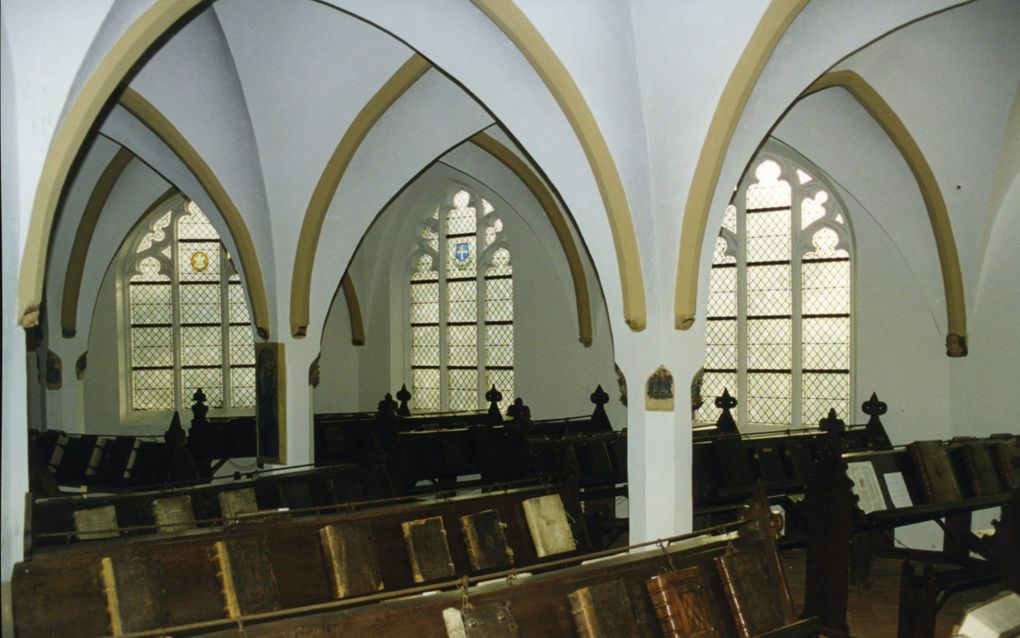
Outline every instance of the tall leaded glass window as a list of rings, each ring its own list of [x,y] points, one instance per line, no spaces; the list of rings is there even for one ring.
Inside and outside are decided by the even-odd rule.
[[[450,205],[437,207],[419,230],[411,259],[409,305],[410,367],[414,408],[419,411],[452,410],[472,410],[483,406],[485,388],[495,385],[507,401],[513,397],[514,376],[513,361],[513,284],[510,252],[502,236],[503,225],[489,202],[464,190],[455,192]]]
[[[180,201],[148,223],[144,235],[134,245],[126,264],[125,287],[128,321],[129,399],[130,409],[140,411],[163,411],[187,407],[196,388],[202,387],[212,408],[243,408],[255,406],[255,395],[253,330],[245,291],[218,234],[197,205],[187,200]]]
[[[851,272],[852,238],[846,215],[826,184],[784,157],[764,153],[757,158],[726,211],[716,245],[710,277],[706,333],[706,357],[702,393],[706,399],[696,415],[699,423],[713,423],[720,413],[710,398],[720,395],[724,388],[741,398],[735,417],[740,426],[814,426],[833,407],[842,418],[849,417],[851,401]]]

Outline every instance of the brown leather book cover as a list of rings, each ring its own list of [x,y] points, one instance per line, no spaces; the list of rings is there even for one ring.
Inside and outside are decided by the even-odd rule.
[[[775,566],[768,564],[770,557],[766,547],[756,545],[752,548],[742,549],[729,548],[725,554],[714,558],[737,631],[740,638],[749,638],[781,627],[791,621],[789,600],[784,600],[786,593],[785,585],[775,577]]]
[[[784,447],[784,454],[790,466],[793,476],[799,481],[808,481],[814,468],[814,456],[809,445],[806,441],[788,441]]]
[[[218,575],[221,581],[225,609],[231,619],[244,615],[272,611],[280,609],[279,595],[277,581],[272,567],[268,543],[264,537],[256,536],[214,542],[213,553],[219,568]]]
[[[521,635],[517,624],[512,614],[509,601],[500,601],[494,604],[466,607],[462,609],[448,608],[443,611],[444,621],[449,638],[516,638]]]
[[[1020,487],[1020,439],[1014,438],[1000,442],[992,443],[993,459],[1002,484],[1010,490]]]
[[[576,590],[567,595],[580,638],[641,638],[625,584],[622,580],[612,580]]]
[[[159,533],[178,533],[196,528],[196,522],[190,495],[177,496],[154,499],[151,504],[152,513]]]
[[[962,444],[959,452],[963,467],[965,476],[971,495],[978,497],[1000,494],[1004,491],[993,460],[992,451],[986,441],[970,441]]]
[[[93,540],[119,537],[119,530],[115,506],[110,505],[101,507],[75,511],[73,515],[75,529],[79,540]]]
[[[109,616],[112,635],[116,636],[165,626],[167,622],[167,597],[164,574],[161,564],[146,555],[116,560],[106,556],[101,559],[101,578]]]
[[[383,590],[385,586],[383,582],[370,522],[365,521],[328,525],[320,529],[321,542],[330,567],[332,590],[335,598],[341,599],[351,596],[357,596]]]
[[[908,445],[907,450],[920,481],[927,503],[946,503],[962,500],[962,495],[945,445],[941,440],[916,441]]]
[[[239,514],[255,512],[259,510],[255,493],[254,488],[242,488],[242,489],[220,492],[217,496],[220,507],[221,515],[225,524],[233,523]]]
[[[485,570],[499,567],[503,567],[513,564],[513,552],[507,541],[505,533],[505,526],[496,510],[490,509],[460,517],[460,523],[463,533],[471,566],[475,570]]]
[[[729,627],[725,621],[729,612],[720,592],[714,590],[697,566],[661,573],[648,580],[646,585],[662,630],[664,638],[713,638],[725,636]]]
[[[576,542],[559,493],[523,500],[522,506],[538,558],[576,550]]]
[[[454,576],[456,572],[449,549],[445,527],[441,515],[402,523],[402,528],[411,564],[414,582],[419,583]]]

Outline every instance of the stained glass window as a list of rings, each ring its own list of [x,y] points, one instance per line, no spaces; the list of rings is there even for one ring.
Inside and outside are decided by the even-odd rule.
[[[483,406],[485,390],[494,384],[504,396],[504,403],[512,400],[514,385],[513,356],[513,284],[510,252],[502,238],[503,224],[489,202],[464,190],[455,193],[449,205],[437,207],[418,232],[410,261],[409,303],[410,371],[414,409],[418,411],[455,410],[473,410]]]
[[[131,410],[169,410],[188,408],[196,388],[202,388],[212,408],[245,408],[254,406],[255,400],[253,329],[244,288],[215,229],[196,204],[186,200],[179,200],[149,223],[127,262],[126,304],[128,309],[129,394]]]
[[[814,426],[833,407],[842,418],[848,419],[851,401],[851,235],[844,212],[827,184],[787,158],[766,152],[758,159],[725,213],[716,247],[709,281],[705,369],[702,391],[704,403],[695,416],[698,423],[713,423],[720,415],[712,399],[727,389],[741,400],[734,416],[741,427]]]

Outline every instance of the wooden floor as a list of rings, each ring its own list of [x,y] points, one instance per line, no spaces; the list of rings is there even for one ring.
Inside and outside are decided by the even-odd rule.
[[[900,571],[902,562],[897,559],[875,558],[873,565],[873,584],[869,590],[851,586],[848,604],[848,621],[852,635],[861,638],[894,638],[897,634]],[[996,584],[953,595],[940,611],[936,620],[935,636],[939,638],[951,636],[953,627],[959,622],[965,609],[995,595],[1000,590]],[[805,550],[790,550],[783,553],[783,561],[797,610],[803,609],[805,566]]]

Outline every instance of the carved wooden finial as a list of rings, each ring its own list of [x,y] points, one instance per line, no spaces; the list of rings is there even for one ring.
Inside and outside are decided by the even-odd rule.
[[[398,406],[397,402],[395,401],[390,393],[386,393],[385,398],[378,403],[378,411],[383,414],[392,414],[397,410]]]
[[[862,410],[865,414],[873,417],[883,415],[887,412],[888,408],[887,404],[879,400],[876,393],[873,392],[869,400],[862,404]]]
[[[524,404],[523,399],[519,397],[516,397],[512,405],[508,407],[507,414],[514,422],[522,422],[530,418],[530,408]]]
[[[733,418],[731,410],[738,405],[738,401],[728,393],[728,389],[724,388],[723,394],[715,399],[714,403],[716,407],[721,409],[722,411],[717,421],[717,431],[721,434],[729,434],[738,435],[739,431]]]
[[[834,434],[841,435],[845,432],[846,426],[845,421],[839,419],[834,408],[831,408],[827,416],[819,421],[819,425],[822,430]]]
[[[609,400],[609,395],[604,390],[600,384],[599,384],[595,390],[590,396],[590,401],[598,407],[604,406]]]
[[[488,411],[488,419],[491,424],[495,424],[502,423],[502,416],[499,407],[499,402],[503,400],[503,396],[493,383],[489,390],[485,393],[485,399],[489,402]]]
[[[187,438],[186,434],[182,426],[179,412],[175,410],[169,428],[164,434],[164,439],[167,444],[175,447],[179,447],[185,445]]]
[[[401,388],[397,393],[396,397],[400,402],[397,412],[400,416],[410,416],[409,402],[413,395],[406,389],[406,384],[402,384]]]
[[[194,416],[193,419],[199,419],[204,420],[209,409],[209,407],[204,403],[208,400],[202,388],[196,388],[196,389],[192,397],[193,403],[191,407]]]

